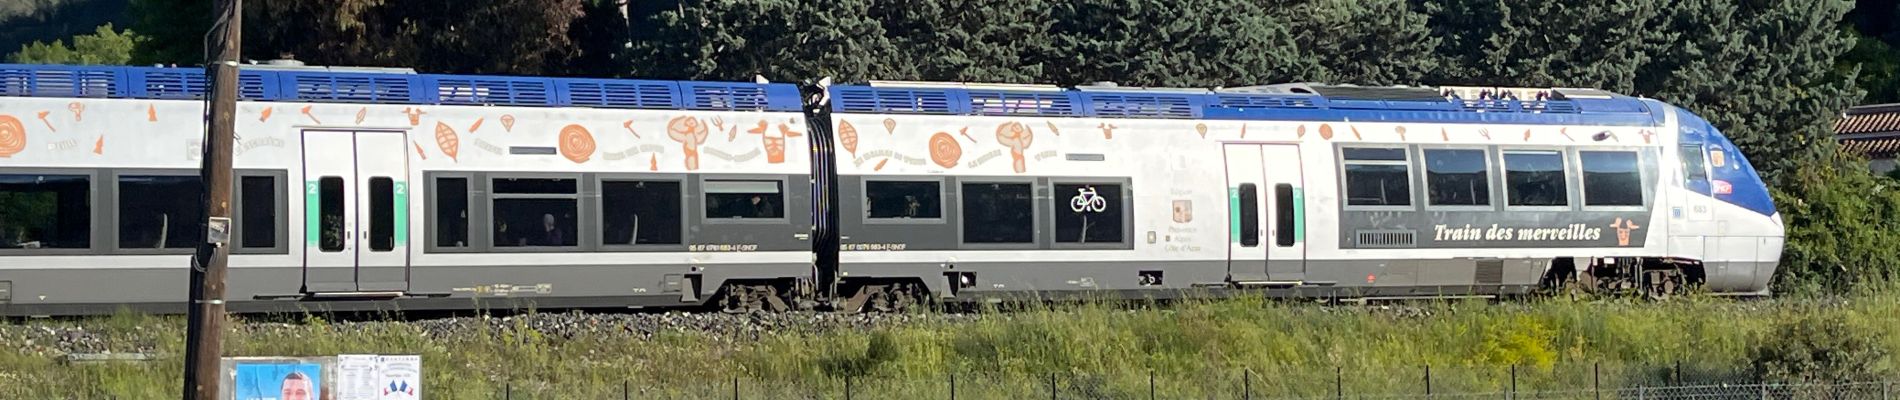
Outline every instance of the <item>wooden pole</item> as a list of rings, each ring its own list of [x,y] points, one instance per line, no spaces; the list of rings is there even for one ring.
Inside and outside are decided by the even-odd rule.
[[[235,134],[236,94],[241,25],[241,0],[216,0],[218,17],[208,38],[207,49],[215,52],[206,63],[206,73],[210,81],[207,130],[203,147],[201,181],[206,189],[203,201],[208,221],[191,221],[205,227],[190,272],[184,398],[198,400],[219,400],[222,344],[225,314],[224,296],[228,249],[224,244],[210,240],[214,232],[229,232],[232,194],[232,150]]]

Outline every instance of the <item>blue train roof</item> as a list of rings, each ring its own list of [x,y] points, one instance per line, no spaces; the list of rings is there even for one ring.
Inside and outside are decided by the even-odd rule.
[[[918,86],[839,85],[830,87],[833,112],[907,114],[1067,117],[1383,122],[1413,122],[1654,126],[1662,123],[1663,114],[1641,99],[1601,92],[1590,98],[1554,98],[1539,100],[1464,99],[1455,97],[1409,98],[1346,96],[1300,93],[1247,93],[1207,90],[1077,89],[1029,89],[966,87],[947,84]]]
[[[800,111],[800,96],[796,85],[717,82],[463,75],[251,69],[239,71],[239,99],[247,101],[399,104],[478,105],[504,106],[771,111]],[[190,100],[204,98],[207,84],[204,68],[181,68],[0,64],[0,96]]]

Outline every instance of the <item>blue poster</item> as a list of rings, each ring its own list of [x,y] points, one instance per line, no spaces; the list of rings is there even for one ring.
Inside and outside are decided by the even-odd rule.
[[[321,368],[320,364],[288,362],[284,363],[240,363],[235,366],[234,389],[233,398],[239,400],[313,400],[322,399],[320,392],[322,385]]]

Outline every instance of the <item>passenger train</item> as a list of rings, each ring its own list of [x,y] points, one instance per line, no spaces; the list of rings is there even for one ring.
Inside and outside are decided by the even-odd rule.
[[[253,65],[240,72],[227,298],[232,311],[614,307],[714,307],[727,310],[898,310],[936,303],[974,303],[1024,296],[1178,297],[1195,293],[1356,298],[1518,295],[1563,286],[1668,294],[1694,287],[1725,294],[1765,294],[1783,248],[1784,227],[1765,187],[1742,153],[1708,122],[1666,103],[1587,89],[1385,88],[1300,84],[1194,89],[905,82],[813,85],[416,74],[409,70]],[[203,70],[180,68],[0,65],[0,314],[16,316],[183,311],[193,247],[206,238],[201,184],[206,82]]]

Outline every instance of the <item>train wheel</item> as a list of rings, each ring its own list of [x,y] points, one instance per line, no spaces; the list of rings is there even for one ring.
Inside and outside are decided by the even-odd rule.
[[[1646,271],[1643,282],[1644,293],[1649,299],[1660,301],[1683,292],[1686,288],[1685,279],[1680,270],[1672,269],[1656,270]]]
[[[922,285],[915,282],[888,282],[884,283],[871,283],[858,286],[857,290],[845,303],[843,310],[854,312],[880,312],[895,313],[921,309],[924,304],[927,291]]]
[[[725,296],[721,299],[722,311],[729,313],[771,312],[788,312],[791,308],[776,286],[768,282],[758,283],[729,283],[725,291]]]

